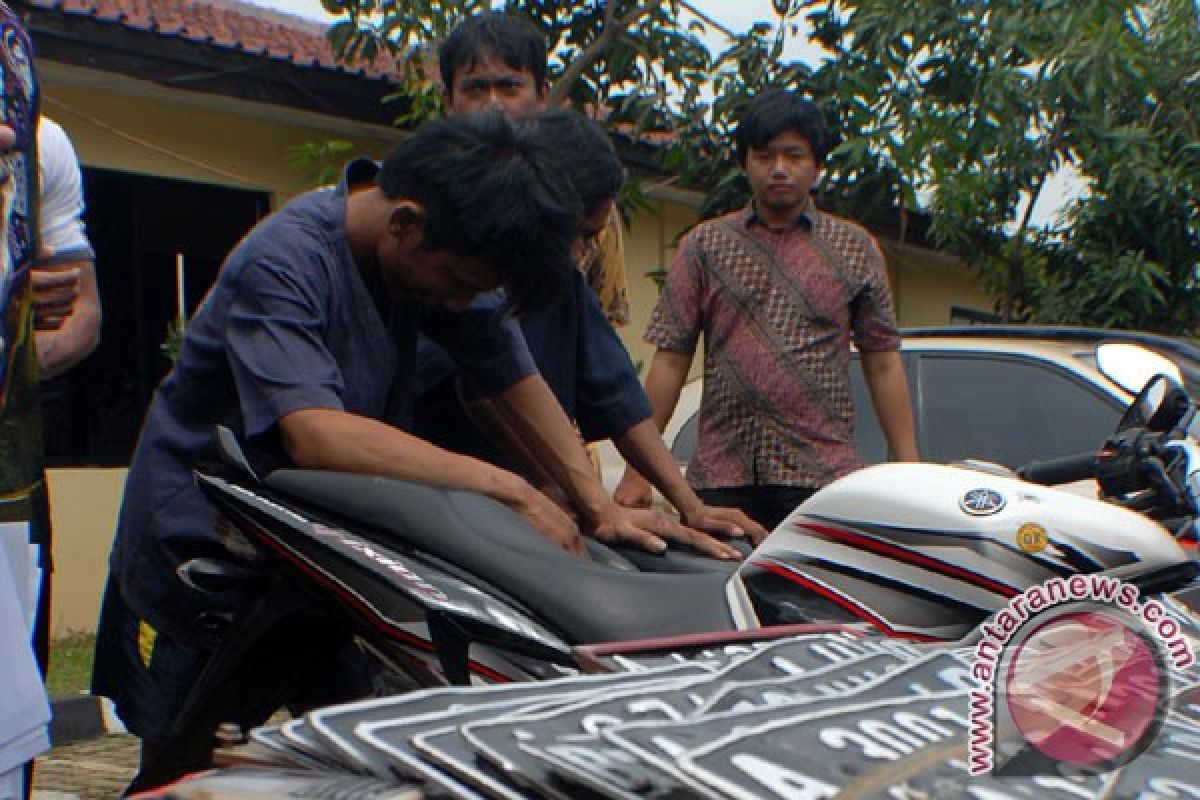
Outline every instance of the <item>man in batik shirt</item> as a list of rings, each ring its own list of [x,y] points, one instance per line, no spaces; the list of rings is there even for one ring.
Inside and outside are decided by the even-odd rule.
[[[860,226],[816,210],[811,194],[830,144],[830,133],[814,105],[785,90],[760,94],[738,126],[735,150],[753,191],[752,203],[740,211],[698,225],[683,238],[645,337],[657,349],[645,384],[657,424],[663,429],[672,414],[702,332],[705,340],[704,388],[699,417],[698,445],[688,470],[689,481],[706,503],[738,507],[771,531],[815,490],[862,465],[854,446],[854,411],[849,382],[850,340],[857,346],[868,388],[893,459],[917,459],[912,413],[883,257],[874,239]],[[637,473],[627,472],[617,493],[617,501],[633,505],[649,504],[649,489]]]

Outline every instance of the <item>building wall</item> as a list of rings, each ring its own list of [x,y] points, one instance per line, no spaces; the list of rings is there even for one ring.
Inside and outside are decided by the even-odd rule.
[[[47,473],[51,510],[54,568],[51,618],[52,636],[94,630],[107,571],[108,559],[126,473],[126,469],[49,469]]]
[[[954,257],[934,251],[890,241],[884,239],[880,244],[886,258],[895,301],[898,321],[902,327],[941,325],[950,324],[951,309],[957,307],[986,313],[992,311],[993,303],[982,287],[975,273]]]
[[[83,165],[269,192],[276,206],[309,187],[304,172],[288,165],[288,148],[335,138],[352,141],[357,152],[380,158],[402,134],[393,129],[332,119],[315,114],[198,93],[174,90],[110,73],[48,63],[39,66],[43,95],[43,113],[59,122],[71,137]]]

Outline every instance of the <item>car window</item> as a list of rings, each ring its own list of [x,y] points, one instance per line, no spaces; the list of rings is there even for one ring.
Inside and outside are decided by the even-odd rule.
[[[699,412],[695,412],[679,430],[671,447],[671,452],[674,459],[678,464],[685,465],[689,463],[696,448]]]
[[[1117,423],[1122,410],[1118,401],[1064,370],[1029,359],[972,353],[954,354],[921,354],[918,372],[920,405],[918,431],[920,449],[923,460],[941,462],[974,457],[1016,467],[1031,460],[1056,457],[1098,448]]]
[[[886,441],[879,426],[871,401],[870,394],[863,376],[859,357],[856,353],[852,359],[850,367],[850,383],[855,412],[855,445],[861,459],[868,465],[883,462],[887,457]]]

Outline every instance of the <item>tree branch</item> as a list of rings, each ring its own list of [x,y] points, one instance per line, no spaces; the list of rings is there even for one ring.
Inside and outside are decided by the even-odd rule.
[[[679,5],[689,11],[704,23],[716,29],[730,39],[736,37],[736,33],[699,9],[693,4],[687,0],[680,0]]]
[[[1032,191],[1019,228],[1012,238],[1014,249],[1008,260],[1008,273],[1005,289],[1005,297],[1002,320],[1006,323],[1012,322],[1017,298],[1024,286],[1024,237],[1029,225],[1034,207],[1047,180],[1047,175],[1043,174],[1038,179]]]
[[[1020,225],[1013,237],[1016,248],[1009,259],[1003,316],[1004,322],[1011,322],[1018,293],[1024,289],[1024,237],[1029,227],[1034,208],[1049,178],[1048,172],[1039,176],[1031,190],[1029,202],[1023,214]],[[1049,138],[1049,149],[1051,153],[1061,144],[1065,121],[1061,117]]]
[[[548,100],[548,106],[554,108],[563,104],[575,83],[592,64],[599,60],[628,26],[652,10],[652,6],[641,4],[641,0],[624,16],[617,18],[616,14],[619,0],[608,0],[604,8],[604,18],[601,33],[569,65],[552,88]]]

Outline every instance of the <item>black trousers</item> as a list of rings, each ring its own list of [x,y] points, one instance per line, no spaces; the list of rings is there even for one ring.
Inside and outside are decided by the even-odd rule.
[[[127,605],[115,580],[109,577],[102,604],[93,669],[92,693],[112,698],[117,712],[128,730],[143,740],[139,772],[126,790],[126,795],[159,786],[211,765],[212,730],[198,723],[193,731],[173,735],[173,727],[214,654],[191,643],[154,630]],[[262,724],[276,708],[286,706],[297,714],[325,705],[360,699],[371,693],[377,664],[353,644],[351,632],[329,626],[312,628],[308,619],[287,619],[277,628],[264,629],[235,668],[230,682],[209,698],[207,708],[219,708],[220,720],[251,727]]]
[[[696,490],[697,494],[706,504],[738,508],[771,532],[803,502],[815,492],[815,488],[768,485]]]

